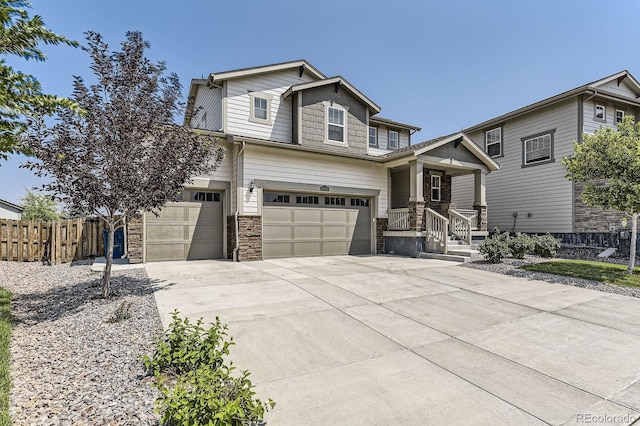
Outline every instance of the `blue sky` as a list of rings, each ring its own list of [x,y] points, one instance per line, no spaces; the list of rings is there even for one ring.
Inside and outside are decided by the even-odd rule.
[[[321,2],[287,1],[137,0],[112,0],[104,2],[73,0],[32,0],[31,14],[40,14],[49,28],[72,39],[84,41],[83,31],[90,30],[100,32],[115,51],[127,30],[140,30],[151,45],[148,58],[166,61],[169,70],[177,73],[185,87],[185,96],[191,78],[199,78],[213,72],[305,58],[327,76],[342,75],[383,108],[381,116],[420,126],[423,130],[414,136],[414,142],[457,131],[503,113],[625,69],[640,78],[640,57],[636,48],[640,3],[634,0],[610,2],[590,0],[543,0],[373,1],[325,0]],[[90,76],[88,56],[79,49],[58,46],[46,48],[48,62],[36,63],[9,58],[9,62],[17,68],[37,76],[46,92],[64,96],[70,96],[72,75]],[[0,163],[0,198],[17,203],[27,187],[37,186],[39,182],[29,171],[17,169],[24,157],[15,156]]]

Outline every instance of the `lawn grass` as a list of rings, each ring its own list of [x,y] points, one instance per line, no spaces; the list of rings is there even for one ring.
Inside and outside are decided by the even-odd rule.
[[[0,426],[10,425],[9,406],[10,384],[9,362],[10,354],[9,347],[12,322],[10,310],[11,293],[4,289],[0,288]]]
[[[634,287],[640,287],[640,268],[636,267],[634,271],[633,275],[626,274],[627,265],[613,264],[602,262],[578,260],[559,260],[553,261],[526,265],[521,268],[527,270],[590,280],[623,286]]]

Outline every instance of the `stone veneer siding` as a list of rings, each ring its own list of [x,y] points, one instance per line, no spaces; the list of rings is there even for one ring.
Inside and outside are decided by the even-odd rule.
[[[608,232],[613,229],[617,229],[622,226],[621,221],[625,214],[612,210],[605,210],[588,206],[582,202],[582,193],[585,187],[585,183],[579,182],[574,182],[574,195],[573,232],[579,233]]]
[[[487,206],[474,205],[473,207],[478,213],[478,230],[483,231],[487,231],[488,223]]]
[[[143,223],[142,216],[131,220],[127,225],[127,247],[129,262],[132,263],[143,263]]]
[[[376,218],[376,254],[381,254],[385,252],[384,242],[384,238],[383,233],[387,230],[388,222],[388,218]]]
[[[424,212],[425,204],[424,202],[409,201],[409,229],[413,231],[421,231],[425,230]]]
[[[235,248],[235,215],[231,215],[227,217],[227,242],[226,259],[233,259],[233,252]]]
[[[239,224],[239,241],[238,260],[240,261],[255,260],[262,260],[262,216],[243,215],[238,216]]]
[[[423,176],[423,193],[425,201],[425,206],[434,210],[443,216],[448,217],[448,212],[450,208],[455,208],[455,204],[451,202],[451,175],[441,175],[440,201],[431,201],[431,177],[428,169],[425,169]]]

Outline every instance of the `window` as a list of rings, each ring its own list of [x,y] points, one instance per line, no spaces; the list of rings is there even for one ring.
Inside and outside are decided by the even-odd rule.
[[[399,136],[398,132],[396,131],[390,130],[388,133],[388,147],[391,148],[398,148]]]
[[[625,111],[624,110],[616,109],[615,115],[615,119],[616,123],[621,123],[623,120],[625,115]]]
[[[378,145],[377,128],[375,127],[369,127],[369,146],[373,146],[377,147]]]
[[[192,201],[211,202],[220,202],[221,200],[221,194],[216,192],[210,192],[198,191],[196,192],[192,192]]]
[[[263,195],[263,199],[265,203],[271,203],[288,204],[290,201],[290,197],[288,194],[268,193],[264,193]]]
[[[306,195],[297,195],[296,198],[296,203],[299,204],[312,204],[316,205],[319,204],[319,198],[318,196]]]
[[[325,197],[325,205],[333,205],[344,206],[346,203],[346,199],[343,197]]]
[[[363,198],[351,198],[351,206],[368,207],[369,205],[369,199]]]
[[[522,139],[523,143],[523,166],[532,165],[553,161],[553,138],[555,130],[552,131],[529,137]]]
[[[344,115],[345,111],[334,107],[327,107],[327,138],[329,141],[340,142],[345,142],[345,126]]]
[[[492,129],[485,132],[485,150],[489,156],[493,157],[497,157],[502,155],[502,127],[497,127],[499,128]]]
[[[251,105],[250,104],[251,110],[250,114],[249,121],[262,124],[271,124],[271,114],[270,110],[271,104],[271,96],[267,94],[259,93],[249,93]]]
[[[606,109],[604,105],[597,104],[595,105],[594,116],[594,120],[604,122],[606,122]]]
[[[441,195],[441,176],[437,175],[432,175],[431,178],[431,201],[440,201]]]

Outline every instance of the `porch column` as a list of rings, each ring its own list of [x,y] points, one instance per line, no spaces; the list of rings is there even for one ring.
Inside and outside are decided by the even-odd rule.
[[[415,160],[409,162],[410,174],[410,194],[408,206],[409,208],[409,224],[410,230],[418,231],[422,231],[424,227],[424,209],[425,205],[424,198],[424,176],[423,164]]]
[[[486,192],[486,173],[482,170],[474,170],[474,203],[473,208],[477,211],[478,219],[478,230],[483,231],[487,231],[487,215]]]

